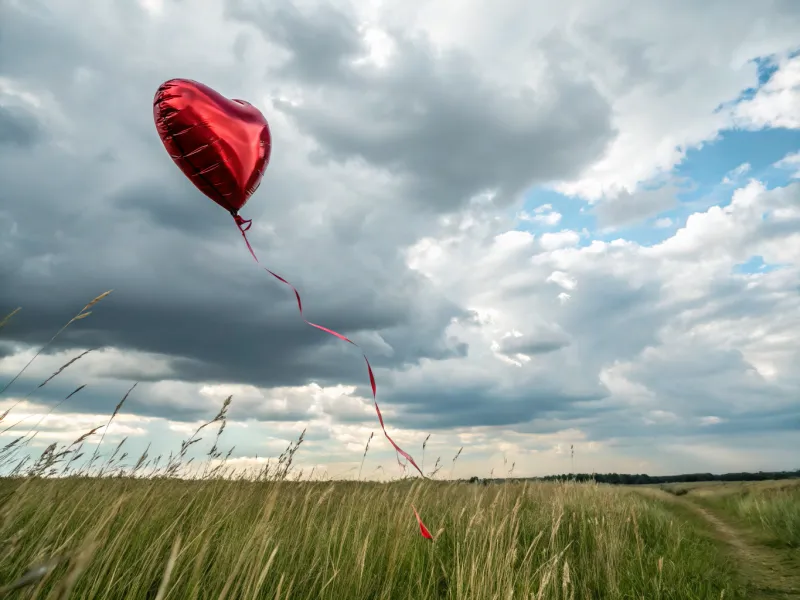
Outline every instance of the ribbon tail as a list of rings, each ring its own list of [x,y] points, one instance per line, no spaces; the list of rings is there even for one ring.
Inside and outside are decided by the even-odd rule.
[[[308,325],[335,337],[356,347],[361,351],[367,366],[374,406],[384,435],[398,454],[402,456],[413,465],[424,479],[425,475],[410,455],[394,442],[386,430],[383,418],[377,400],[377,387],[372,367],[365,353],[357,344],[342,334],[326,327],[308,321],[304,316],[302,302],[299,292],[289,281],[262,265],[255,253],[246,235],[252,224],[252,220],[246,220],[235,213],[231,213],[238,228],[243,238],[249,252],[257,264],[276,279],[290,288],[294,293],[301,319]],[[426,535],[430,540],[430,533]],[[420,525],[424,529],[421,520]],[[423,535],[427,532],[425,528]],[[398,463],[402,465],[398,458]]]
[[[414,513],[417,521],[419,525],[421,535],[425,538],[430,540],[434,539],[427,528],[424,524],[419,514],[413,504],[411,506]]]

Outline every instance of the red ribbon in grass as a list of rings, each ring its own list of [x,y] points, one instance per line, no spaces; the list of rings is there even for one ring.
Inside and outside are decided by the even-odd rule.
[[[421,534],[424,538],[432,540],[433,538],[426,526],[424,524],[416,508],[415,508],[413,504],[411,506],[416,518],[419,525]]]
[[[261,264],[252,247],[246,235],[252,224],[252,220],[246,220],[237,214],[232,212],[234,220],[240,231],[250,253],[258,265],[275,278],[292,289],[295,295],[300,315],[302,319],[306,324],[329,334],[358,348],[361,352],[367,366],[373,398],[373,403],[384,435],[398,453],[414,466],[423,477],[425,476],[412,457],[395,443],[386,431],[383,418],[376,399],[377,387],[373,371],[367,356],[357,344],[345,336],[333,330],[306,320],[303,314],[303,308],[299,292],[290,282]],[[432,539],[429,533],[417,515],[423,536]]]

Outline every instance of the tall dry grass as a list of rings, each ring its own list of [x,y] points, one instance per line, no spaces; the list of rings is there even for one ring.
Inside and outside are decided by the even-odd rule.
[[[154,598],[160,592],[162,598],[319,598],[323,599],[532,598],[546,599],[617,598],[738,598],[730,567],[720,559],[712,543],[657,502],[628,491],[595,484],[510,483],[486,486],[416,480],[395,483],[256,481],[217,479],[186,481],[167,478],[70,478],[63,479],[23,478],[0,481],[0,539],[5,540],[0,563],[0,581],[12,582],[40,566],[41,579],[18,592],[19,597],[58,597],[65,580],[76,598]],[[433,543],[420,537],[410,504],[416,505],[435,537]]]

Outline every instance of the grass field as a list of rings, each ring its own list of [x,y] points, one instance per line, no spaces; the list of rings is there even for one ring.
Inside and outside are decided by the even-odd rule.
[[[510,483],[490,486],[436,482],[401,483],[197,481],[71,478],[59,480],[31,479],[5,480],[0,485],[2,497],[0,539],[4,540],[0,573],[3,583],[17,580],[32,566],[44,565],[45,578],[16,592],[12,597],[65,597],[68,592],[82,598],[414,598],[560,598],[744,598],[733,577],[733,565],[718,552],[714,543],[663,503],[629,489],[593,484]],[[420,534],[410,504],[415,504],[436,540],[425,540]]]

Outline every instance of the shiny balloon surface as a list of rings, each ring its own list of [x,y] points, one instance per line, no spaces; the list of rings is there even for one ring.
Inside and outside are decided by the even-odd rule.
[[[162,84],[155,94],[153,112],[157,131],[168,153],[179,168],[199,190],[219,205],[235,215],[245,204],[259,186],[269,162],[271,150],[271,137],[268,124],[263,114],[246,101],[227,98],[204,84],[186,79],[172,79]]]

